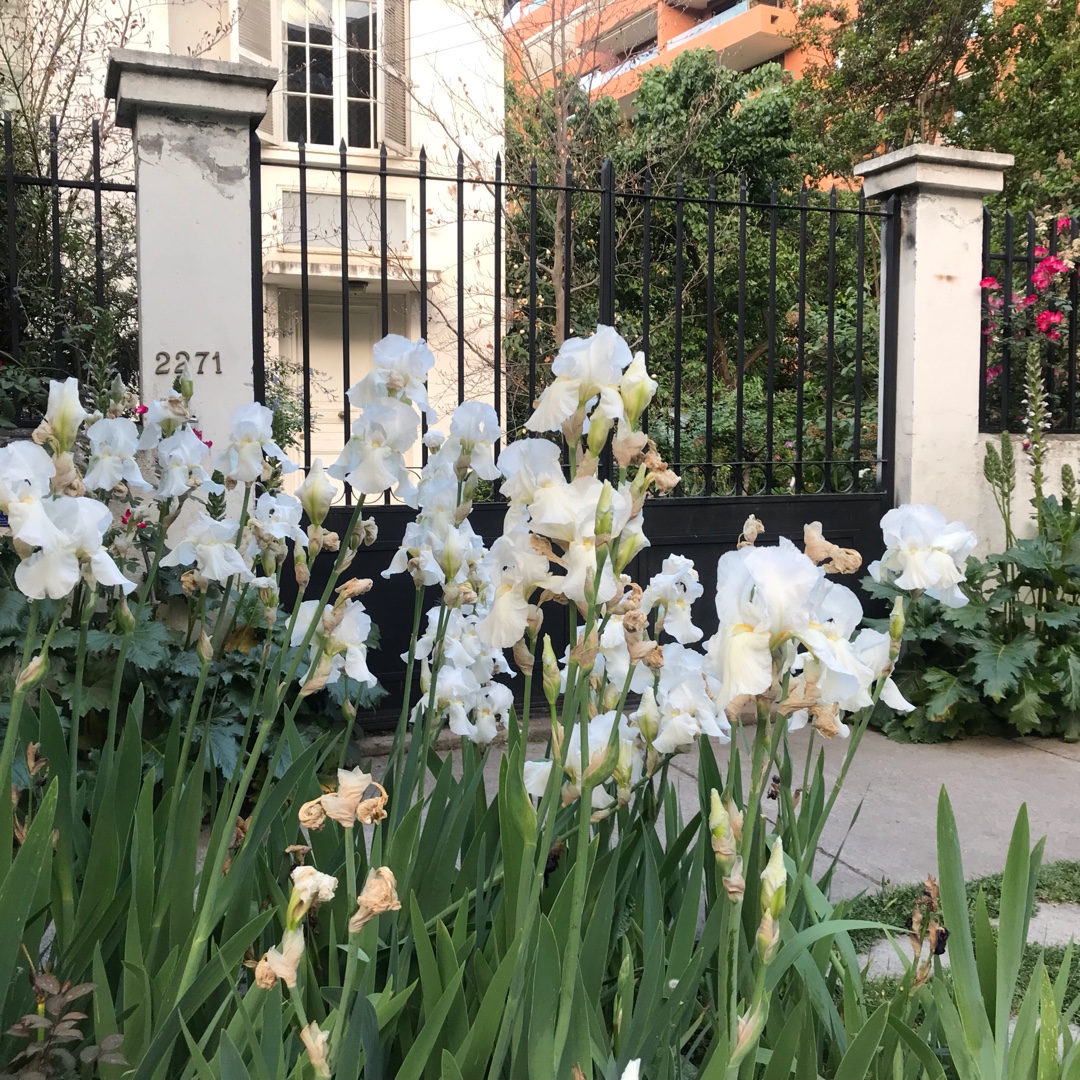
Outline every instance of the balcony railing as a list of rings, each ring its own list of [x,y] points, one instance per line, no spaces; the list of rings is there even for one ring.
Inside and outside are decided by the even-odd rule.
[[[670,39],[667,43],[668,48],[676,47],[699,36],[736,17],[763,3],[768,6],[779,7],[784,6],[775,0],[740,0],[738,2],[678,35]]]
[[[656,58],[659,54],[657,46],[652,46],[607,71],[594,71],[584,76],[581,80],[581,86],[586,92],[590,92],[603,86],[614,78],[626,73],[647,62]]]

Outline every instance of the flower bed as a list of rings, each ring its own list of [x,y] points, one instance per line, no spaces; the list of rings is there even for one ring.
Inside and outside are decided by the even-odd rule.
[[[679,483],[638,425],[656,384],[611,328],[565,343],[523,438],[493,453],[503,434],[489,405],[466,402],[428,442],[429,458],[417,480],[405,464],[427,406],[428,348],[392,336],[376,345],[372,372],[350,391],[354,436],[332,467],[315,464],[293,498],[280,490],[288,462],[273,440],[269,409],[245,405],[213,452],[194,427],[188,379],[140,415],[122,391],[88,416],[73,381],[55,385],[36,441],[0,449],[0,505],[9,516],[28,621],[15,660],[0,767],[15,780],[1,812],[15,843],[0,850],[0,973],[10,1070],[37,1076],[96,1069],[103,1077],[243,1076],[625,1078],[945,1075],[938,1055],[949,1055],[963,1077],[1000,1075],[968,932],[958,845],[946,797],[941,806],[942,885],[913,935],[943,942],[944,924],[961,944],[950,986],[932,980],[933,960],[913,962],[889,1003],[869,1009],[849,933],[879,925],[850,919],[826,897],[832,867],[816,868],[817,845],[876,701],[910,708],[890,678],[904,631],[905,589],[962,605],[962,554],[974,538],[927,507],[901,507],[884,520],[890,547],[872,575],[900,593],[887,632],[863,626],[858,596],[828,578],[859,561],[808,525],[804,546],[761,544],[762,524],[753,518],[718,568],[718,632],[705,642],[691,610],[703,592],[691,561],[673,555],[650,582],[631,582],[624,570],[647,542],[640,515],[646,499]],[[357,701],[372,685],[366,654],[378,616],[378,585],[341,576],[372,531],[363,504],[390,489],[418,510],[386,574],[408,573],[417,588],[406,687],[419,667],[420,700],[405,702],[388,762],[377,772],[346,766]],[[185,626],[195,683],[182,708],[163,720],[151,685],[125,695],[125,675],[163,619]],[[979,964],[996,963],[998,1045],[1004,1045],[1014,972],[1008,931],[1029,910],[1028,883],[1038,867],[1021,820],[1001,891],[1002,945],[979,938]],[[213,716],[240,666],[249,689],[234,768],[208,769]],[[468,522],[476,485],[499,478],[508,503],[503,534],[486,548]],[[837,781],[828,784],[813,742],[797,762],[788,733],[804,726],[849,743]],[[684,821],[667,770],[676,753],[699,756],[699,811]],[[338,685],[345,719],[305,742],[297,726],[304,707]],[[526,760],[535,678],[541,681],[551,736],[543,759]],[[341,536],[325,530],[334,477],[351,485],[356,509]],[[87,686],[86,662],[106,635],[118,645],[106,694]],[[1066,1009],[1033,977],[1044,1029]],[[278,610],[287,553],[300,590],[291,611]],[[543,624],[567,619],[571,647],[558,658]],[[440,758],[434,742],[444,724],[461,737],[460,750]],[[320,595],[307,596],[316,560],[334,564]],[[53,661],[66,634],[74,672],[60,676]],[[1020,1046],[1046,1076],[1053,1049]],[[154,476],[135,463],[137,449],[156,452]],[[93,708],[105,714],[104,731],[83,724]],[[761,814],[766,795],[779,806],[774,825]],[[494,754],[498,790],[483,781]],[[166,729],[147,757],[146,732]]]

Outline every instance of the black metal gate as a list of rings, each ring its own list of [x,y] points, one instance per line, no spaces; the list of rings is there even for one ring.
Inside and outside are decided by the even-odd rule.
[[[673,496],[650,500],[644,512],[649,546],[629,569],[644,582],[674,550],[694,558],[707,593],[696,618],[709,635],[717,557],[734,545],[750,513],[764,520],[767,542],[779,534],[801,543],[803,524],[821,520],[827,538],[862,552],[867,563],[881,552],[880,517],[891,506],[896,345],[898,205],[868,208],[860,194],[846,191],[753,192],[738,178],[680,178],[674,191],[656,191],[648,170],[618,186],[610,161],[595,184],[576,182],[569,170],[554,183],[540,178],[534,161],[525,180],[506,178],[497,159],[491,179],[467,174],[461,154],[450,170],[431,169],[422,150],[417,169],[391,167],[384,150],[376,167],[340,160],[311,159],[300,145],[295,163],[254,168],[253,212],[259,223],[253,290],[291,294],[292,337],[300,375],[291,390],[304,415],[298,455],[309,466],[315,442],[327,445],[327,424],[313,410],[313,381],[325,375],[327,348],[312,339],[312,311],[333,276],[342,329],[332,346],[335,385],[346,386],[363,373],[350,324],[359,290],[384,335],[397,304],[408,333],[429,339],[443,377],[442,413],[460,401],[483,398],[495,405],[508,440],[519,436],[560,342],[572,334],[587,335],[600,323],[614,325],[646,358],[660,388],[646,420],[649,434],[684,481]],[[381,643],[371,668],[398,699],[411,629],[414,589],[406,574],[379,583]],[[395,553],[413,511],[388,503],[364,511],[378,522],[379,540],[356,558],[351,573],[378,579]],[[256,310],[256,382],[272,405],[275,391],[262,370],[283,326],[270,301]],[[490,541],[500,533],[504,508],[496,485],[470,518],[476,531]],[[271,262],[292,250],[293,277],[264,274]],[[352,510],[349,492],[327,524],[344,530]],[[348,406],[337,419],[340,446],[349,438]],[[394,220],[396,199],[413,211],[404,226]],[[287,237],[266,227],[293,215]],[[252,135],[253,164],[259,162],[260,142]]]

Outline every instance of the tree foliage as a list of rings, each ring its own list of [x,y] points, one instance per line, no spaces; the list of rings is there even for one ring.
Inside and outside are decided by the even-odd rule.
[[[952,112],[949,92],[968,53],[971,36],[979,22],[982,0],[865,0],[860,4],[824,0],[802,6],[795,43],[808,57],[799,88],[803,124],[817,147],[807,169],[821,175],[849,176],[854,163],[878,151],[895,149],[918,141],[933,142],[950,127]]]
[[[650,416],[650,434],[683,471],[685,492],[701,491],[708,462],[714,490],[781,488],[794,476],[788,464],[801,446],[805,458],[851,460],[871,445],[876,406],[876,278],[869,270],[860,296],[857,280],[858,228],[855,215],[836,215],[830,278],[829,194],[810,191],[805,223],[798,209],[806,148],[798,114],[798,93],[789,74],[773,63],[743,74],[722,68],[711,49],[682,52],[670,66],[645,71],[629,117],[611,99],[579,97],[568,144],[572,149],[570,328],[589,333],[599,316],[599,169],[606,156],[615,169],[616,325],[634,347],[644,349],[660,388]],[[529,358],[537,358],[537,389],[564,330],[563,193],[544,189],[536,191],[536,246],[528,244],[532,208],[527,197],[508,202],[508,229],[517,239],[507,251],[508,284],[513,303],[506,351],[512,423],[522,424],[531,406]],[[508,146],[509,176],[526,176],[534,158],[541,184],[561,184],[565,175],[542,125],[551,107],[524,100]],[[879,237],[864,223],[863,252],[874,252]],[[861,388],[858,448],[854,435],[856,381]],[[858,198],[850,192],[837,193],[838,204],[851,210]],[[657,197],[648,201],[649,245],[645,258],[645,190]],[[843,488],[853,481],[851,468],[831,482]],[[800,309],[800,274],[807,280],[804,306]],[[823,480],[820,470],[804,478],[811,486]],[[805,229],[805,267],[800,268],[800,242]],[[745,190],[746,207],[734,205]],[[825,451],[826,426],[833,449]],[[717,199],[709,211],[710,185]],[[751,463],[739,473],[733,462]],[[535,275],[536,303],[530,301]]]
[[[1017,0],[982,18],[968,56],[966,77],[956,81],[952,96],[957,110],[949,138],[962,146],[1012,153],[1017,162],[1005,175],[1005,200],[1008,206],[1055,211],[1073,209],[1080,200],[1080,14],[1076,5],[1049,0]]]

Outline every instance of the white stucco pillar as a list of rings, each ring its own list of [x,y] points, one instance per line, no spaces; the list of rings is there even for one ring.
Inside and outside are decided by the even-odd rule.
[[[253,231],[250,132],[264,114],[278,72],[264,66],[117,49],[109,60],[105,95],[116,100],[117,124],[133,129],[137,194],[137,232],[141,394],[145,401],[168,394],[178,368],[186,359],[195,384],[193,407],[205,436],[223,441],[234,407],[253,400],[254,296],[261,295],[261,269],[258,290],[253,289],[253,238]]]
[[[898,278],[894,476],[896,502],[934,502],[951,519],[961,519],[978,531],[984,509],[982,466],[983,448],[979,436],[982,217],[984,196],[1002,190],[1004,170],[1014,163],[1011,155],[918,144],[855,165],[867,197],[884,200],[895,193],[900,199]],[[888,282],[883,280],[881,295],[887,297]]]

